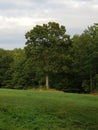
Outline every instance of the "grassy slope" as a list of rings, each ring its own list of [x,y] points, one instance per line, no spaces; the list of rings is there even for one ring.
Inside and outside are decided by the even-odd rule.
[[[71,94],[60,92],[42,92],[34,91],[6,90],[1,89],[0,92],[0,130],[98,130],[98,96],[87,95]]]

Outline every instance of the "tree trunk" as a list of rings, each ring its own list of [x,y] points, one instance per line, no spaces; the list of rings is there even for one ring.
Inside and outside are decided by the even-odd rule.
[[[93,88],[93,83],[92,74],[90,74],[90,92],[92,92]]]
[[[49,77],[47,73],[45,79],[46,77],[46,89],[49,89]]]

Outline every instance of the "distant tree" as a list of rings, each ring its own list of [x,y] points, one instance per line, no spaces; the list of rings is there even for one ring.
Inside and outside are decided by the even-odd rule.
[[[92,26],[88,26],[87,30],[86,28],[84,32],[86,34],[87,34],[93,38],[94,38],[98,37],[98,23],[94,23]]]
[[[92,42],[92,38],[87,34],[81,34],[81,35],[77,37],[75,35],[73,38],[73,53],[74,51],[73,56],[74,62],[73,67],[74,73],[78,76],[76,76],[78,80],[76,82],[80,88],[82,92],[83,88],[84,90],[85,91],[91,91],[90,88],[91,86],[92,88],[92,74],[93,76],[92,66],[90,61],[91,59],[91,55],[93,51],[94,47]],[[88,89],[87,87],[88,85]]]
[[[98,73],[98,61],[97,63],[98,57],[98,23],[94,23],[93,25],[88,27],[84,32],[85,35],[89,35],[90,39],[91,37],[92,47],[93,45],[92,49],[92,53],[90,53],[89,66],[90,64],[91,70],[91,80],[90,78],[91,86],[90,84],[91,88],[91,92],[92,91],[98,86],[94,85],[97,83],[94,83],[94,76],[95,78]]]
[[[11,66],[13,71],[12,78],[13,88],[18,88],[16,89],[24,88],[26,84],[25,74],[24,70],[25,60],[26,60],[24,50],[22,49],[15,49],[12,51],[13,61],[12,66]]]
[[[7,50],[0,49],[0,87],[6,87],[11,86],[11,80],[12,76],[11,63],[13,62],[13,58],[10,51],[5,51]]]
[[[79,36],[80,35],[76,35],[72,38],[73,44],[73,62],[74,60],[73,69],[75,75],[78,75],[76,76],[78,80],[77,80],[75,84],[79,84],[77,85],[82,89],[80,90],[84,89],[84,91],[88,92],[92,92],[95,88],[94,78],[95,76],[98,72],[98,63],[96,62],[98,58],[98,24],[94,24],[94,25],[89,27]],[[75,82],[75,79],[74,80]]]

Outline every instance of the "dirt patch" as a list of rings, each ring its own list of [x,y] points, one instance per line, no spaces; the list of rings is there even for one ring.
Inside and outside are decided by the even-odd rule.
[[[91,93],[91,95],[96,96],[98,96],[98,93]]]

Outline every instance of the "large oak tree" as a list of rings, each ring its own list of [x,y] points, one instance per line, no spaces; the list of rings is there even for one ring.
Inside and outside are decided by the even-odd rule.
[[[35,70],[41,70],[38,72],[43,72],[45,76],[45,85],[48,90],[49,87],[49,73],[53,72],[55,73],[59,71],[68,71],[68,67],[66,61],[67,59],[67,62],[69,58],[68,55],[66,55],[71,42],[70,41],[70,36],[66,34],[66,30],[64,26],[57,24],[59,23],[53,22],[49,22],[48,24],[38,25],[37,24],[34,28],[27,32],[25,36],[27,40],[26,43],[25,51],[28,58],[31,58],[33,62],[37,69]]]

